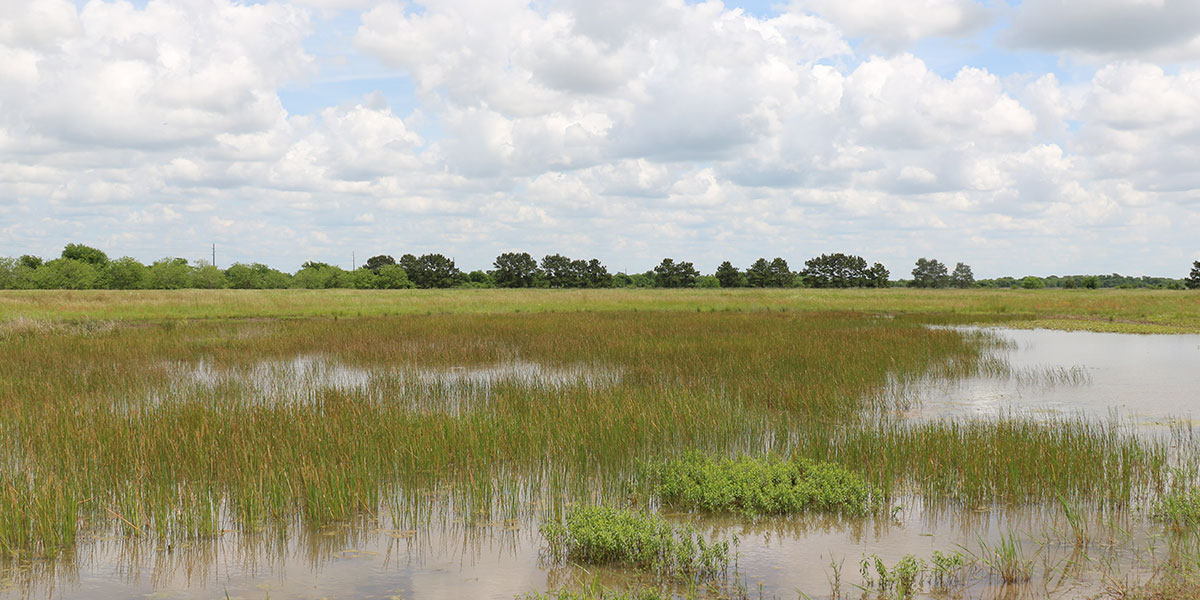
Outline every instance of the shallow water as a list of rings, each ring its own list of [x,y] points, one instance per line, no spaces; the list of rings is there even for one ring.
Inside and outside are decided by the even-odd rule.
[[[0,571],[0,597],[123,598],[511,598],[523,593],[595,578],[611,586],[637,580],[637,574],[617,569],[554,567],[541,563],[537,513],[514,520],[472,525],[445,514],[420,527],[381,522],[296,534],[284,541],[230,532],[215,541],[162,548],[121,537],[83,542],[71,562],[39,563]],[[832,564],[840,564],[842,598],[876,597],[860,590],[859,559],[877,554],[889,567],[909,553],[928,561],[934,551],[982,553],[980,544],[995,544],[1003,535],[1016,534],[1022,541],[1024,554],[1034,561],[1031,583],[1005,586],[981,567],[967,574],[966,584],[950,593],[919,595],[934,598],[1075,598],[1099,591],[1104,564],[1136,578],[1144,565],[1136,555],[1164,547],[1161,529],[1135,513],[1107,517],[1089,512],[1091,541],[1080,553],[1069,539],[1068,528],[1056,507],[1035,507],[1009,511],[996,507],[926,508],[918,498],[906,498],[895,512],[883,518],[847,521],[816,516],[757,520],[668,515],[671,520],[692,522],[714,538],[739,538],[736,579],[751,597],[831,598]],[[1193,415],[1200,397],[1200,336],[1146,336],[1036,330],[989,330],[1004,341],[998,349],[1010,370],[955,382],[925,382],[905,390],[915,402],[906,415],[921,419],[996,417],[1014,413],[1048,418],[1079,415],[1119,418],[1149,429]],[[555,367],[519,362],[435,370],[376,369],[344,365],[320,356],[304,356],[288,361],[268,361],[243,369],[223,370],[204,363],[177,366],[189,385],[212,387],[234,383],[259,402],[311,402],[326,388],[386,399],[403,390],[437,390],[451,394],[484,394],[493,385],[549,386],[605,386],[619,383],[621,373],[584,366]],[[1076,561],[1086,564],[1063,587],[1054,581]]]
[[[994,417],[1013,414],[1049,417],[1082,415],[1101,418],[1115,417],[1147,428],[1178,422],[1191,423],[1192,417],[1200,417],[1200,335],[1143,335],[1045,330],[987,329],[1007,343],[998,351],[1008,362],[1015,376],[978,376],[952,382],[927,382],[917,387],[910,416],[919,418]],[[1072,372],[1083,376],[1073,379],[1069,377]]]

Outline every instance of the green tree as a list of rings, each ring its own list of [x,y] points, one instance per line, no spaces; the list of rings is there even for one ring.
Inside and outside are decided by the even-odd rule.
[[[768,287],[771,282],[771,264],[764,258],[759,258],[747,269],[745,275],[747,283],[750,287]]]
[[[149,273],[147,267],[132,257],[126,256],[109,262],[104,274],[105,287],[112,289],[122,289],[126,290],[141,289],[147,286],[149,278]]]
[[[364,266],[346,273],[345,277],[346,287],[357,289],[377,289],[379,286],[379,277],[374,270]]]
[[[109,261],[107,255],[98,249],[80,244],[69,244],[64,247],[60,258],[76,260],[90,264],[98,269],[102,268],[107,265]]]
[[[36,269],[43,264],[43,259],[33,255],[26,254],[21,256],[18,260],[20,266],[23,266],[31,270]]]
[[[75,259],[61,258],[50,261],[33,271],[31,278],[34,286],[40,289],[95,289],[100,281],[100,271],[93,264]]]
[[[945,265],[936,259],[928,259],[921,257],[916,263],[916,265],[912,272],[913,279],[912,286],[922,288],[940,288],[945,287],[949,282],[948,271]]]
[[[541,269],[550,288],[557,288],[579,287],[578,280],[577,265],[569,258],[560,254],[545,255],[541,262]]]
[[[776,257],[771,262],[769,266],[769,285],[772,287],[789,287],[793,285],[794,277],[786,260],[780,257]]]
[[[733,266],[730,261],[724,261],[716,270],[715,275],[721,287],[724,288],[745,287],[746,283],[746,277],[740,270]]]
[[[950,276],[950,284],[954,287],[962,289],[973,287],[975,282],[971,268],[962,262],[958,262],[954,270]]]
[[[190,287],[202,289],[224,289],[228,284],[223,271],[203,260],[197,260],[191,271],[190,283]]]
[[[302,265],[301,269],[292,277],[292,287],[308,289],[325,289],[345,287],[351,287],[353,283],[346,271],[339,267],[321,262],[308,261]]]
[[[890,286],[890,274],[887,268],[882,264],[877,262],[867,271],[864,286],[872,288],[886,288]]]
[[[671,258],[664,258],[660,264],[653,269],[653,277],[657,287],[671,288],[690,287],[694,286],[699,273],[690,262],[682,261],[677,263]]]
[[[720,288],[721,286],[719,281],[715,275],[702,275],[696,278],[695,288]]]
[[[148,287],[155,289],[182,289],[187,287],[190,282],[191,269],[186,259],[166,257],[153,263],[149,268]]]
[[[36,269],[27,266],[24,260],[25,256],[19,259],[5,258],[0,258],[0,289],[29,289],[35,287],[32,276]]]
[[[1096,276],[1085,276],[1082,281],[1082,286],[1087,289],[1097,289],[1099,286],[1099,278]]]
[[[511,252],[500,254],[493,263],[494,269],[492,277],[497,287],[514,288],[522,288],[533,287],[536,280],[541,272],[535,259],[529,254],[524,252],[520,253]]]
[[[1025,277],[1021,280],[1021,287],[1025,289],[1041,289],[1045,287],[1045,283],[1042,278],[1030,275]]]
[[[604,265],[598,259],[594,258],[588,261],[583,269],[582,278],[582,282],[585,287],[592,288],[608,288],[613,286],[613,278]]]
[[[1184,285],[1189,289],[1200,289],[1200,261],[1194,261],[1189,276],[1184,281]]]
[[[398,264],[403,268],[410,281],[418,287],[426,289],[435,288],[449,288],[454,286],[462,274],[455,265],[454,261],[440,254],[426,254],[416,258],[410,254],[403,255]]]
[[[382,289],[406,289],[415,287],[408,277],[403,268],[398,265],[382,265],[379,270],[379,287]]]
[[[386,265],[395,265],[396,263],[395,259],[389,255],[378,255],[372,257],[367,260],[363,267],[372,271],[373,273],[378,274],[380,270],[380,268]]]
[[[865,259],[860,256],[836,253],[822,255],[805,262],[805,268],[801,273],[807,286],[817,288],[837,288],[864,287],[873,283],[870,270]]]

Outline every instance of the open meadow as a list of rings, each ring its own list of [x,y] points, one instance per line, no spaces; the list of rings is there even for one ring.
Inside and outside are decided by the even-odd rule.
[[[1200,443],[1188,414],[1155,415],[1152,428],[1132,425],[1123,412],[1000,410],[990,415],[928,416],[929,386],[939,386],[958,408],[968,400],[954,382],[1005,382],[1032,406],[1053,389],[1102,392],[1102,376],[1074,363],[1021,365],[1012,358],[1023,346],[992,326],[1109,332],[1068,334],[1119,345],[1127,333],[1159,333],[1200,350],[1200,294],[1176,290],[693,290],[113,291],[0,292],[0,596],[125,597],[132,591],[176,597],[387,597],[623,597],[837,597],[1124,597],[1194,590],[1200,555],[1190,531],[1200,522]],[[1185,389],[1196,373],[1166,374]],[[458,571],[433,568],[450,555]]]

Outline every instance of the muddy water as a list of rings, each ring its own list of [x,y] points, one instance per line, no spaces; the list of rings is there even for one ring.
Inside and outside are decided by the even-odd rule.
[[[1043,330],[987,330],[1007,342],[1008,349],[999,351],[1013,369],[1013,376],[980,376],[953,382],[929,382],[919,388],[911,415],[921,418],[994,417],[1014,413],[1033,416],[1085,416],[1107,418],[1114,415],[1121,421],[1152,427],[1200,417],[1200,335],[1141,335]]]
[[[298,532],[284,541],[229,533],[214,541],[161,548],[120,538],[90,540],[67,562],[34,564],[0,569],[0,598],[510,598],[527,592],[594,579],[615,587],[635,581],[638,575],[624,570],[548,566],[539,561],[538,514],[514,521],[478,524],[457,523],[451,514],[432,519],[433,525],[412,528],[386,523],[366,523],[322,531]],[[964,574],[965,583],[943,593],[922,592],[918,598],[1080,598],[1100,591],[1106,569],[1137,580],[1149,557],[1167,551],[1162,531],[1139,514],[1089,517],[1087,545],[1076,549],[1067,525],[1053,507],[1007,511],[994,507],[926,508],[918,498],[906,498],[887,517],[854,521],[808,517],[758,520],[669,515],[670,520],[691,522],[716,539],[740,538],[732,584],[743,586],[749,597],[834,598],[832,581],[840,570],[840,598],[876,597],[860,590],[859,560],[877,555],[890,567],[907,553],[929,561],[934,551],[987,555],[982,545],[996,545],[1003,535],[1017,535],[1030,565],[1031,582],[1005,586],[982,565]],[[986,418],[1008,414],[1117,416],[1148,428],[1200,413],[1200,336],[1136,336],[1112,334],[995,330],[1007,342],[1004,355],[1016,376],[983,376],[951,384],[929,382],[913,390],[912,418]],[[185,367],[193,385],[217,385],[234,375],[262,401],[303,401],[324,387],[357,390],[385,389],[392,377],[422,387],[486,386],[513,381],[530,385],[609,385],[620,373],[574,368],[556,370],[520,363],[399,375],[358,369],[303,356],[292,362],[261,364],[240,375],[220,372],[207,365]],[[1054,376],[1066,372],[1087,376]]]

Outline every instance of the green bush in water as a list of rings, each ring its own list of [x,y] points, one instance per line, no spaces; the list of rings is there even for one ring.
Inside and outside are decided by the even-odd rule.
[[[1151,509],[1150,516],[1155,520],[1177,528],[1186,528],[1200,525],[1200,488],[1191,490],[1170,492],[1161,496]]]
[[[649,468],[656,493],[665,504],[717,512],[733,512],[751,516],[765,514],[785,514],[815,511],[857,516],[866,515],[879,507],[882,496],[859,475],[837,464],[818,462],[799,457],[786,460],[773,456],[761,458],[743,457],[735,459],[709,457],[694,453]]]
[[[729,542],[709,542],[691,526],[674,528],[658,515],[599,506],[578,508],[568,513],[563,522],[551,521],[543,524],[541,530],[548,543],[548,557],[557,562],[565,560],[586,564],[614,564],[636,568],[662,576],[689,577],[699,581],[716,580],[727,572],[729,557]]]

